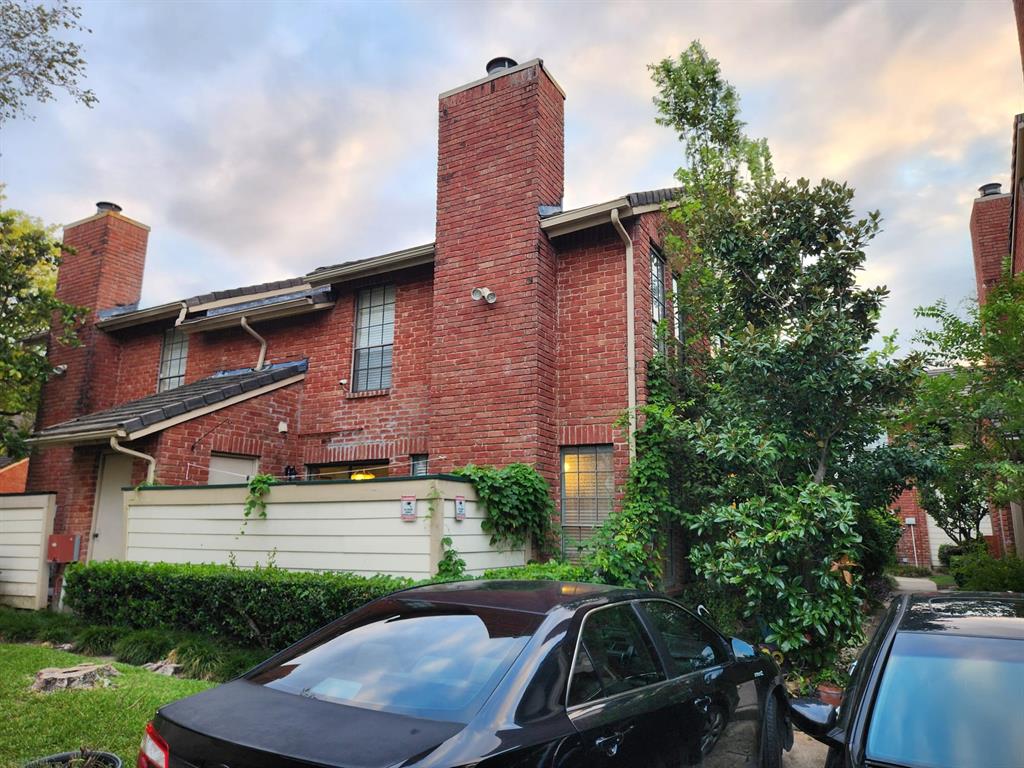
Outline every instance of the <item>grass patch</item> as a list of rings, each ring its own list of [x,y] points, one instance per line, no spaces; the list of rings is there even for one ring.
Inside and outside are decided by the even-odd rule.
[[[122,674],[110,688],[43,695],[31,692],[29,687],[37,670],[47,667],[66,667],[96,660],[85,657],[35,646],[0,645],[0,743],[0,768],[15,768],[34,758],[85,747],[117,753],[127,765],[133,765],[144,726],[159,707],[210,687],[211,683],[166,677],[121,664],[114,664]]]
[[[160,661],[165,658],[175,645],[175,638],[162,630],[136,630],[125,635],[114,643],[114,654],[118,660],[128,664],[139,665]]]
[[[955,589],[957,586],[955,578],[950,573],[937,572],[933,572],[928,577],[936,584],[939,589]]]

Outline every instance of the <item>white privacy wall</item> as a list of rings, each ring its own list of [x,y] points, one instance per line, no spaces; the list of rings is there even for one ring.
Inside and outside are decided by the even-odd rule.
[[[18,494],[0,496],[0,603],[27,609],[41,609],[46,607],[49,571],[46,556],[48,537],[52,533],[55,504],[54,494]]]
[[[433,576],[441,553],[441,538],[449,535],[473,576],[490,567],[524,564],[524,550],[500,551],[491,547],[480,526],[483,516],[470,483],[457,480],[425,478],[338,483],[299,483],[274,486],[267,495],[267,519],[254,517],[242,523],[246,487],[234,486],[151,489],[125,492],[127,531],[125,560],[182,563],[234,563],[243,567],[271,563],[289,570],[340,570],[366,575],[383,573],[420,579]],[[402,497],[415,497],[416,520],[402,520]],[[456,496],[466,497],[466,520],[455,521]]]

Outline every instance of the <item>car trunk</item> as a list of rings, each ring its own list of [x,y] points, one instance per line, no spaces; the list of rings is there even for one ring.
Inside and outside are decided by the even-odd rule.
[[[172,766],[204,768],[297,768],[310,765],[344,768],[386,768],[427,753],[465,728],[461,723],[435,721],[328,702],[278,691],[240,679],[163,707],[154,725],[169,745]]]

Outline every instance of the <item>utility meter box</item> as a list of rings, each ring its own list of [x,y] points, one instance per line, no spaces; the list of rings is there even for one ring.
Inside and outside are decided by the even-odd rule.
[[[51,534],[48,539],[47,558],[48,562],[63,563],[75,562],[79,559],[80,549],[80,536],[75,534]]]

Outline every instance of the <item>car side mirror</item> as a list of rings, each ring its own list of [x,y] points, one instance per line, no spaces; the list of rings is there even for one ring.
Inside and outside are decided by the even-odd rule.
[[[813,738],[831,747],[842,747],[845,743],[845,733],[836,726],[838,711],[836,707],[814,698],[796,698],[789,701],[791,719],[794,726]]]
[[[732,637],[730,641],[733,654],[737,660],[756,658],[757,654],[756,649],[750,644],[736,637]]]

